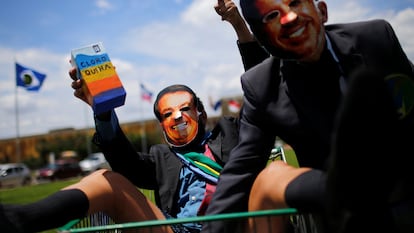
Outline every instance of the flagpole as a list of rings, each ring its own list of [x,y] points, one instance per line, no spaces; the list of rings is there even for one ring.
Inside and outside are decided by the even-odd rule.
[[[20,142],[19,122],[19,121],[18,96],[17,83],[15,83],[15,112],[16,130],[16,162],[20,162],[21,157]]]
[[[21,152],[20,141],[19,122],[20,124],[19,117],[18,94],[18,86],[24,87],[28,91],[38,91],[40,88],[43,82],[46,77],[46,75],[38,72],[30,68],[25,67],[17,63],[16,59],[14,59],[15,67],[15,106],[16,128],[16,158],[17,162],[21,162]],[[38,82],[34,82],[35,79]]]
[[[140,97],[141,103],[139,106],[139,110],[141,119],[140,118],[141,124],[141,147],[143,152],[148,152],[147,149],[147,142],[146,137],[145,122],[144,122],[142,117],[143,115],[143,107],[142,105],[144,101],[142,101],[142,97],[143,93],[141,92],[144,90],[140,89],[140,93],[141,99]],[[140,86],[142,84],[141,80],[140,82]]]
[[[87,155],[90,155],[92,153],[91,142],[91,141],[88,136],[89,130],[89,126],[88,122],[89,116],[89,105],[85,104],[84,105],[84,112],[85,128],[84,132],[85,138],[86,147]]]
[[[146,136],[145,123],[142,118],[141,121],[141,136],[142,138],[141,143],[142,151],[144,152],[148,152],[147,149],[147,143]]]

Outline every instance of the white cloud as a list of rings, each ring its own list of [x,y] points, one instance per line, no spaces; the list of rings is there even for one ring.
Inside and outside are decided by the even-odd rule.
[[[153,119],[152,105],[140,100],[138,82],[143,81],[148,88],[156,94],[161,88],[174,83],[182,83],[190,86],[198,93],[207,106],[209,95],[215,98],[231,96],[241,94],[240,79],[243,68],[236,42],[236,34],[228,22],[223,22],[216,14],[213,8],[215,1],[197,0],[176,0],[176,3],[191,2],[183,12],[167,21],[159,21],[156,14],[151,22],[140,25],[136,23],[134,29],[126,24],[118,27],[125,27],[125,31],[115,35],[109,40],[104,41],[106,48],[110,49],[109,56],[114,64],[127,92],[127,99],[125,105],[116,109],[121,122],[135,121],[139,119]],[[18,90],[21,135],[44,133],[51,129],[69,127],[81,128],[93,125],[92,113],[86,105],[73,96],[73,91],[70,87],[71,81],[68,75],[70,50],[61,53],[50,50],[22,46],[14,49],[10,46],[0,45],[0,79],[0,91],[3,95],[0,99],[0,113],[2,120],[0,124],[0,138],[15,137],[15,82],[14,59],[22,63],[47,74],[44,85],[39,93],[30,93],[20,88]],[[414,12],[413,8],[403,10],[389,9],[382,11],[373,10],[371,6],[363,5],[367,1],[353,0],[346,1],[328,0],[329,18],[328,23],[345,22],[375,18],[385,18],[392,24],[409,58],[414,59],[414,31],[411,27],[414,23]],[[96,1],[95,4],[104,12],[119,7],[108,1]],[[78,36],[88,44],[101,38],[99,33]],[[46,43],[53,43],[55,37],[51,37]],[[144,2],[149,5],[152,0]],[[71,33],[70,29],[64,29]]]
[[[414,18],[414,8],[408,8],[394,14],[389,18],[390,22],[394,27],[394,29],[399,37],[401,43],[405,51],[412,61],[414,61],[414,41],[411,39],[414,38],[414,32],[413,28]]]
[[[95,3],[97,7],[103,11],[109,10],[113,8],[113,6],[106,0],[96,0]]]
[[[353,0],[350,0],[346,1],[327,1],[328,13],[328,23],[339,23],[359,21],[362,20],[367,19],[367,16],[370,11],[370,9],[363,6],[360,1]]]

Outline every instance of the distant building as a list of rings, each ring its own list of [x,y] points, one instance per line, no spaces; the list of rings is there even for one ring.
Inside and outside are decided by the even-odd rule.
[[[14,138],[0,140],[0,163],[20,162],[32,158],[38,158],[41,156],[36,145],[41,142],[51,142],[58,138],[73,137],[74,135],[83,136],[91,138],[96,129],[92,128],[76,129],[74,128],[64,128],[60,129],[55,129],[48,132],[50,133],[44,134],[20,137],[18,141]],[[126,123],[121,123],[121,126],[126,135],[133,133],[146,132],[158,132],[162,135],[158,120],[149,120]],[[242,102],[242,98],[240,97],[223,98],[221,101],[222,115],[230,115],[236,117],[238,117]],[[206,128],[211,129],[215,126],[219,118],[220,117],[209,117]],[[20,159],[17,155],[17,145],[19,145],[20,153]],[[48,156],[49,152],[43,156]]]

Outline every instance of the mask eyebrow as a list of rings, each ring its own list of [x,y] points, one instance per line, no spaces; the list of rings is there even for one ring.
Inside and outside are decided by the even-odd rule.
[[[262,21],[263,23],[267,23],[273,19],[279,16],[280,12],[279,10],[273,10],[269,12],[263,16]]]
[[[187,111],[191,110],[191,106],[189,105],[183,107],[181,107],[180,110],[183,111]]]

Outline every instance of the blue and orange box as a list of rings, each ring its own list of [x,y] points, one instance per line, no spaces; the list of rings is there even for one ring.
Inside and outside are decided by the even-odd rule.
[[[101,41],[82,48],[75,49],[71,51],[71,58],[72,66],[76,67],[78,71],[77,77],[84,80],[84,84],[83,86],[86,90],[87,98],[92,101],[92,108],[95,114],[100,114],[111,110],[117,107],[124,105],[126,97],[126,93],[121,81]]]

